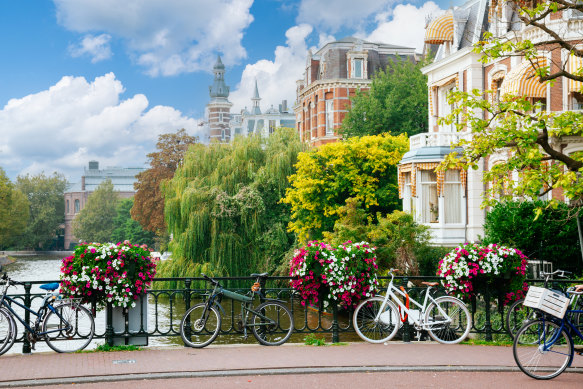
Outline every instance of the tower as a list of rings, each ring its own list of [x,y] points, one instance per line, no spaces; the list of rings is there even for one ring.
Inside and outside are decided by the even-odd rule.
[[[209,87],[210,102],[207,104],[209,133],[210,141],[230,142],[231,135],[229,126],[230,116],[230,110],[232,103],[228,101],[229,92],[229,88],[224,81],[225,67],[219,55],[213,68],[214,78],[213,85]]]
[[[261,98],[259,96],[257,80],[255,80],[255,88],[253,97],[251,98],[253,106],[252,109],[251,113],[255,115],[260,115],[261,113],[260,106],[260,102]]]

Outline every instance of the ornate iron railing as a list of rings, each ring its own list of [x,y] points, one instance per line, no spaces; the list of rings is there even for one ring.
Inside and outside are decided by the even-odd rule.
[[[210,290],[205,287],[203,278],[155,278],[152,289],[147,291],[148,311],[138,309],[137,318],[134,311],[133,322],[129,319],[133,314],[126,310],[118,313],[121,317],[121,328],[119,317],[116,326],[114,309],[110,306],[100,309],[94,308],[96,327],[95,339],[102,339],[111,344],[131,344],[136,339],[163,339],[167,343],[181,344],[179,329],[181,319],[184,313],[193,303],[204,301]],[[279,299],[287,303],[294,317],[294,334],[291,341],[303,341],[306,334],[317,333],[326,335],[333,342],[359,340],[351,324],[352,311],[341,309],[333,304],[325,310],[321,310],[317,307],[302,306],[297,296],[289,286],[290,277],[269,277],[262,289],[266,297]],[[496,334],[505,334],[505,310],[500,297],[493,291],[486,292],[467,304],[471,312],[473,321],[472,334],[483,334],[485,341],[491,341]],[[236,325],[241,308],[225,298],[222,303],[225,310],[219,338],[216,343],[242,343],[242,331]],[[423,281],[438,281],[437,277],[395,277],[395,282],[404,285],[413,298],[419,299],[425,288],[418,286]],[[10,295],[30,308],[42,300],[43,294],[31,293],[32,285],[55,281],[32,281],[25,284],[23,293]],[[251,277],[227,277],[218,279],[231,290],[245,293],[254,281]],[[31,345],[24,331],[20,331],[16,341],[23,344],[22,353],[30,353]],[[406,320],[400,333],[402,341],[410,341],[413,334],[413,329]],[[174,282],[182,287],[165,289],[156,287],[164,282]],[[571,280],[555,281],[555,287],[559,284],[575,282]],[[542,284],[542,280],[526,280],[530,284]],[[380,277],[382,286],[386,286],[387,277]],[[25,319],[31,321],[28,312],[24,312]]]

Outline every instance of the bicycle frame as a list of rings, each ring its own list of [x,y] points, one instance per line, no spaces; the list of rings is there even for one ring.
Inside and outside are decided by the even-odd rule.
[[[579,313],[579,314],[583,313],[583,310],[568,310],[565,314],[565,316],[561,319],[556,318],[554,319],[547,316],[543,316],[542,321],[544,322],[545,320],[553,322],[556,324],[560,324],[559,330],[555,332],[549,341],[543,344],[543,351],[549,351],[561,335],[561,334],[564,329],[571,340],[571,344],[573,345],[573,334],[577,335],[583,341],[583,333],[571,322],[569,318],[570,314]],[[571,357],[568,366],[571,366],[573,358],[573,353],[571,353]],[[543,325],[543,331],[545,331],[546,326]],[[541,338],[546,339],[546,335]]]

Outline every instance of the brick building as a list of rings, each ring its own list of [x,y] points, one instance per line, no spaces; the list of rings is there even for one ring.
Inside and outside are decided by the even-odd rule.
[[[120,198],[129,198],[135,195],[134,185],[136,175],[145,170],[144,168],[126,168],[110,167],[100,170],[98,161],[89,161],[88,168],[84,168],[84,172],[80,182],[71,185],[64,194],[65,208],[65,228],[64,249],[70,249],[77,243],[72,231],[72,224],[75,217],[85,206],[91,193],[93,193],[102,182],[108,179],[111,180],[115,190],[118,194]]]
[[[231,119],[230,110],[233,104],[228,100],[229,92],[229,88],[225,82],[225,67],[221,60],[219,55],[213,68],[214,78],[213,84],[209,88],[209,93],[211,101],[206,105],[209,131],[209,137],[210,141],[229,142],[231,139],[231,131],[229,123]]]
[[[560,78],[554,83],[539,83],[529,62],[518,56],[503,58],[487,63],[480,62],[480,55],[472,51],[473,46],[482,38],[485,31],[489,31],[496,36],[521,37],[535,42],[546,38],[537,28],[523,25],[507,3],[487,0],[470,0],[461,6],[451,9],[428,24],[425,35],[426,49],[436,50],[434,62],[421,69],[428,76],[429,108],[429,132],[412,136],[410,140],[410,151],[405,154],[399,165],[399,188],[404,210],[413,213],[417,221],[427,225],[431,228],[434,244],[453,245],[467,241],[473,241],[482,236],[486,210],[480,208],[485,188],[482,178],[483,172],[506,158],[505,152],[497,152],[482,160],[478,170],[449,170],[441,173],[433,171],[448,153],[452,152],[451,146],[463,138],[471,139],[471,127],[459,133],[453,125],[438,124],[438,118],[450,114],[452,108],[446,100],[447,93],[453,89],[468,91],[475,89],[496,91],[493,98],[497,99],[507,93],[528,97],[533,102],[540,101],[547,111],[578,110],[582,108],[581,95],[578,91],[582,84]],[[566,33],[565,39],[580,42],[583,35],[583,17],[571,13],[547,17],[547,26],[557,27]],[[540,67],[552,63],[551,72],[555,72],[560,66],[576,69],[581,67],[580,62],[569,58],[569,52],[556,46],[543,52],[535,61]],[[583,149],[581,137],[560,140],[562,151],[569,153]],[[564,199],[560,190],[553,190],[547,197]]]
[[[386,44],[368,42],[352,37],[348,37],[325,45],[314,54],[310,51],[307,56],[306,67],[303,80],[297,80],[296,101],[293,109],[296,116],[296,126],[302,140],[316,146],[335,141],[339,139],[338,130],[349,107],[350,101],[357,89],[365,90],[369,88],[373,76],[381,69],[386,69],[390,60],[405,59],[417,62],[418,58],[414,48],[403,47]]]

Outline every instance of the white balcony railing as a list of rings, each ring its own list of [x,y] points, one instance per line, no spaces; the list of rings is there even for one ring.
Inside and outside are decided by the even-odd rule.
[[[439,146],[450,146],[459,142],[460,139],[468,139],[472,135],[468,132],[459,133],[453,132],[434,132],[430,133],[424,133],[415,135],[410,138],[410,150],[412,150],[424,147]]]

